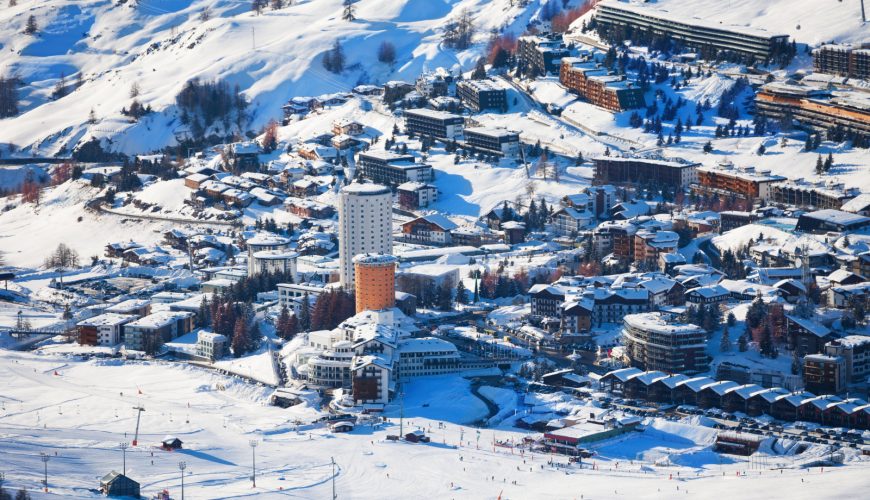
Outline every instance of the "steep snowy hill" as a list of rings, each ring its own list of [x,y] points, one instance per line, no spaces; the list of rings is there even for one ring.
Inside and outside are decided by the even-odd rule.
[[[239,87],[251,102],[251,125],[256,127],[280,115],[280,107],[291,96],[320,94],[343,90],[364,82],[380,83],[395,78],[415,78],[424,68],[472,66],[492,29],[505,27],[519,33],[539,10],[542,0],[534,0],[522,9],[509,0],[361,0],[355,4],[356,21],[343,21],[341,0],[302,0],[280,10],[264,9],[259,16],[250,9],[251,2],[238,0],[55,0],[19,0],[17,6],[0,8],[0,74],[21,78],[22,114],[0,121],[0,144],[11,143],[41,155],[51,155],[91,137],[112,139],[115,150],[133,153],[170,144],[183,130],[175,112],[175,97],[187,80],[221,78]],[[474,47],[458,52],[441,46],[443,26],[466,9],[472,13],[477,31]],[[342,44],[347,60],[345,72],[336,75],[323,69],[322,57],[337,39]],[[139,101],[157,111],[134,124],[120,112],[132,102],[130,90],[134,82],[139,88]],[[393,67],[377,61],[377,48],[386,40],[396,46],[397,60]],[[54,101],[51,94],[63,74],[70,94]],[[24,33],[28,17],[33,15],[39,29],[33,36]],[[92,108],[97,119],[95,124],[88,121]]]

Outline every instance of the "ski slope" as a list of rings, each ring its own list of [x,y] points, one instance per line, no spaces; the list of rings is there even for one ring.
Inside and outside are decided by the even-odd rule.
[[[17,6],[0,9],[0,63],[3,72],[23,79],[21,115],[0,121],[0,144],[13,144],[33,154],[50,155],[69,150],[90,137],[109,139],[113,150],[136,154],[174,143],[177,135],[184,133],[175,110],[174,98],[189,79],[221,79],[238,86],[250,101],[251,128],[259,128],[270,119],[280,117],[281,107],[291,97],[345,91],[360,83],[382,83],[391,79],[415,79],[425,68],[471,68],[485,45],[490,29],[504,27],[519,33],[540,7],[540,0],[532,0],[527,7],[512,6],[510,0],[361,0],[355,3],[357,21],[343,21],[341,0],[299,0],[278,11],[267,8],[259,15],[251,11],[249,0],[145,0],[121,2],[102,0],[20,0]],[[440,46],[441,30],[446,22],[457,17],[466,8],[474,15],[478,44],[460,53]],[[139,101],[157,111],[134,124],[119,112],[131,103],[130,90],[134,82],[140,87]],[[334,75],[322,67],[322,54],[340,40],[346,56],[346,71]],[[396,46],[397,60],[392,67],[377,61],[376,51],[384,40]],[[51,93],[63,73],[71,93],[52,101]],[[40,30],[33,36],[22,33],[29,15],[35,16]],[[97,123],[87,123],[91,108],[97,117]],[[200,18],[205,8],[211,13],[207,21]],[[80,74],[83,85],[74,88]]]
[[[0,456],[9,489],[27,488],[37,498],[97,498],[98,477],[123,467],[119,443],[132,441],[136,418],[135,406],[143,406],[138,446],[126,450],[127,475],[140,482],[144,497],[167,488],[174,499],[180,497],[179,461],[186,461],[185,496],[190,499],[256,497],[324,498],[330,496],[334,480],[338,498],[461,498],[466,499],[591,498],[720,498],[723,491],[746,500],[788,497],[794,499],[844,498],[870,487],[868,464],[856,456],[845,466],[829,469],[752,470],[741,457],[722,457],[707,450],[715,430],[687,424],[656,421],[645,433],[625,436],[596,444],[595,468],[548,466],[549,455],[511,453],[509,448],[492,447],[492,441],[521,440],[523,432],[501,428],[479,430],[461,424],[481,411],[483,404],[455,398],[467,392],[467,385],[455,376],[418,379],[406,385],[404,432],[422,427],[433,438],[430,444],[389,443],[384,437],[399,431],[398,408],[388,407],[389,423],[379,429],[364,425],[347,434],[333,434],[310,423],[321,414],[304,403],[288,409],[267,406],[268,389],[201,369],[165,362],[82,361],[46,354],[0,352]],[[43,473],[39,452],[49,454],[49,496],[38,493]],[[182,439],[184,448],[171,453],[157,447],[167,434]],[[256,440],[257,487],[251,488],[251,440]],[[512,398],[496,397],[502,403],[512,404]],[[334,477],[331,460],[337,464]]]

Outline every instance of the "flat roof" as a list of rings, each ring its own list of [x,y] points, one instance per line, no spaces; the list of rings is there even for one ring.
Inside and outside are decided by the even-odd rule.
[[[414,109],[408,109],[404,111],[405,115],[411,114],[441,120],[458,119],[462,120],[462,116],[450,113],[444,111],[434,110],[426,108],[416,108]]]

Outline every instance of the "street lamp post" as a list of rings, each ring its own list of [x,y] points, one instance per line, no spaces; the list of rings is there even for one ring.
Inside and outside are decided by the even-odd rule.
[[[44,482],[43,480],[44,487],[44,491],[47,492],[48,490],[48,483],[47,464],[50,458],[48,454],[41,452],[40,457],[44,465]]]
[[[257,440],[250,440],[249,445],[252,450],[252,487],[256,489],[256,467],[255,454],[255,450],[258,444]]]
[[[182,461],[178,462],[178,467],[180,471],[181,481],[181,499],[184,500],[185,496],[184,491],[184,471],[187,467],[186,462]]]
[[[127,449],[129,445],[125,442],[120,442],[119,446],[122,451],[123,463],[122,475],[126,476],[126,449]]]
[[[335,468],[336,464],[335,463],[334,457],[331,457],[332,473],[332,500],[336,500],[337,498],[335,486],[335,477],[336,479]]]

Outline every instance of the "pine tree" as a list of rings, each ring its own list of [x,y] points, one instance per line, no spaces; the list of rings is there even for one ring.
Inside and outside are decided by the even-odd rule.
[[[473,80],[482,80],[487,78],[487,74],[485,66],[485,61],[482,57],[477,60],[475,68],[472,73],[470,78]]]
[[[736,323],[736,318],[733,312],[729,312],[726,319],[726,323],[728,327],[734,327]]]
[[[765,146],[762,144],[760,144],[757,150],[757,155],[761,156],[765,154],[766,150]]]
[[[746,335],[744,334],[739,337],[738,342],[738,348],[739,352],[746,352],[748,349],[748,343]]]
[[[303,300],[300,308],[299,321],[299,328],[303,331],[309,331],[311,324],[310,304],[309,295],[307,291],[303,296]]]
[[[824,166],[823,162],[822,157],[821,155],[818,155],[816,164],[815,169],[816,174],[822,174],[824,170]]]
[[[450,287],[447,286],[447,284],[444,284],[438,288],[437,305],[438,309],[442,311],[450,311],[452,308],[452,293]]]
[[[38,26],[34,15],[30,15],[27,20],[25,29],[25,33],[29,35],[35,34],[38,30]]]
[[[391,66],[395,63],[396,59],[396,51],[395,47],[390,41],[385,41],[380,44],[377,55],[379,61],[383,63],[387,64]]]
[[[467,304],[467,290],[462,279],[459,279],[456,288],[456,302],[459,304]]]
[[[206,296],[204,295],[200,304],[198,313],[197,318],[198,323],[200,327],[207,327],[211,325],[210,311],[209,302]]]
[[[829,154],[825,160],[823,167],[824,172],[829,172],[833,165],[833,160],[832,153],[829,153]]]
[[[236,319],[233,329],[232,340],[231,344],[233,351],[233,355],[237,358],[246,353],[249,343],[247,324],[246,320],[240,317]]]
[[[28,491],[23,489],[19,489],[16,494],[15,499],[16,500],[30,500],[31,498]]]
[[[289,328],[290,316],[288,308],[284,304],[281,308],[276,324],[276,334],[281,338],[285,340],[289,340],[288,330]]]
[[[703,149],[704,153],[709,153],[713,151],[713,147],[711,142],[709,141],[708,141],[704,144]]]
[[[729,329],[727,323],[723,328],[722,336],[720,344],[720,352],[727,352],[731,350],[731,344],[729,334]]]
[[[342,19],[346,21],[355,21],[355,13],[354,11],[353,0],[344,0],[343,3],[344,8],[343,9]]]

